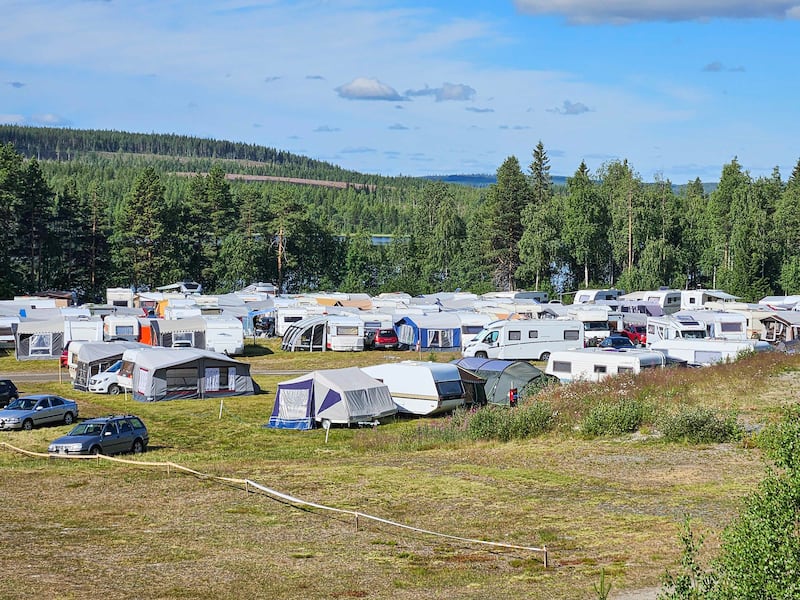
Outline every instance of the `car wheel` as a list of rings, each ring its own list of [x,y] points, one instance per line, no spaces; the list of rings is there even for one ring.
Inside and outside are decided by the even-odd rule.
[[[116,384],[110,384],[108,388],[108,394],[113,395],[119,395],[120,393],[120,389],[118,385]]]
[[[22,430],[29,431],[33,429],[33,421],[29,419],[27,419],[23,422],[22,426]]]
[[[69,425],[73,423],[74,419],[74,417],[72,413],[71,412],[67,412],[64,416],[64,417],[63,421],[65,425]]]
[[[475,353],[475,357],[478,358],[484,359],[488,358],[488,356],[486,352],[481,351]]]
[[[98,455],[102,454],[102,450],[100,446],[96,445],[90,449],[90,454],[94,455]]]
[[[550,353],[548,352],[543,352],[540,357],[540,361],[548,361],[550,356]]]
[[[133,443],[132,448],[132,452],[135,454],[139,454],[143,452],[144,450],[144,446],[142,440],[137,438]]]

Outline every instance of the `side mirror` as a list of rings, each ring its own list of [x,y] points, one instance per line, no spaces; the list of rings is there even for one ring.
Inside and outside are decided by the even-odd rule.
[[[108,430],[107,430],[103,432],[103,436],[111,436],[112,434],[112,432]]]
[[[38,405],[33,409],[36,411],[40,411],[44,408],[40,405]]]

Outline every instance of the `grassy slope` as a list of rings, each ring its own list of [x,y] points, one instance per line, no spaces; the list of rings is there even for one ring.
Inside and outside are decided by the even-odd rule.
[[[276,384],[287,376],[256,376],[268,394],[226,399],[221,420],[218,400],[140,404],[124,398],[83,394],[56,383],[35,386],[78,399],[83,417],[129,410],[144,417],[150,428],[152,449],[141,460],[177,462],[206,473],[243,478],[319,503],[357,510],[430,530],[522,545],[548,545],[553,566],[545,571],[538,558],[520,551],[490,550],[361,521],[358,532],[351,517],[298,509],[277,501],[205,479],[120,464],[35,459],[0,450],[0,523],[0,571],[7,575],[0,596],[10,598],[55,598],[109,595],[120,598],[216,598],[220,596],[286,598],[591,598],[602,566],[616,590],[657,586],[662,572],[679,561],[678,526],[686,511],[709,536],[706,549],[713,550],[717,535],[764,472],[759,452],[742,443],[691,447],[635,438],[582,440],[565,428],[539,438],[513,443],[465,443],[414,451],[392,441],[410,434],[421,421],[401,420],[374,430],[332,430],[326,445],[324,431],[288,432],[261,428],[271,411]],[[636,389],[657,402],[702,403],[738,411],[752,424],[775,418],[780,405],[797,399],[799,358],[756,359],[750,368],[723,366],[707,370],[660,374],[663,379]],[[286,356],[272,345],[248,350],[254,370],[324,368],[408,358],[410,353],[307,354]],[[598,395],[625,394],[627,390],[596,387],[552,394],[551,400],[562,411],[578,411]],[[40,452],[67,427],[0,434],[0,440]],[[14,371],[18,363],[0,357],[0,372]]]

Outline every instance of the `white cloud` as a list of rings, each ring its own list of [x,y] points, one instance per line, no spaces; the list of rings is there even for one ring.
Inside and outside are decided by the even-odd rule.
[[[712,19],[745,19],[762,18],[769,19],[800,18],[800,0],[663,0],[608,0],[601,2],[594,0],[514,0],[519,12],[535,15],[561,15],[571,23],[578,24],[611,23],[616,24],[657,21],[700,21]]]
[[[7,124],[22,125],[25,121],[25,117],[20,114],[0,114],[0,123]]]
[[[348,83],[334,89],[340,97],[351,100],[403,101],[407,99],[402,96],[392,87],[383,83],[376,79],[362,77],[358,77]]]

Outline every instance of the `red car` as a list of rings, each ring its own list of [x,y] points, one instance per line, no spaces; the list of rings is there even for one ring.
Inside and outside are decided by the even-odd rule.
[[[370,333],[366,337],[366,347],[374,349],[393,349],[398,348],[399,342],[396,334],[393,329],[381,329]]]
[[[646,344],[647,332],[645,325],[627,325],[621,333],[630,339],[633,344],[639,344],[644,345]]]

